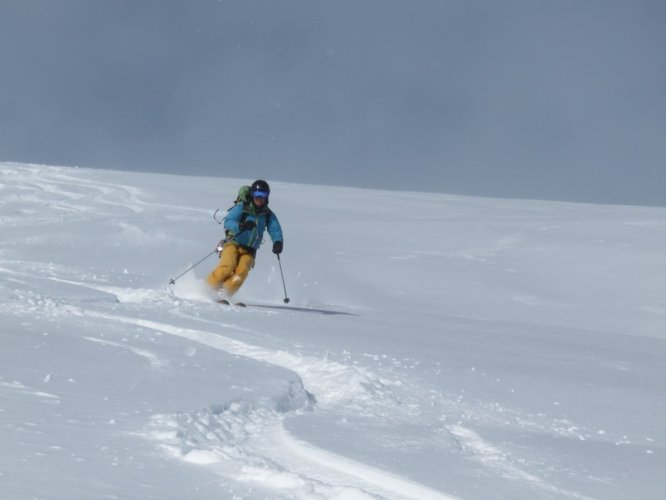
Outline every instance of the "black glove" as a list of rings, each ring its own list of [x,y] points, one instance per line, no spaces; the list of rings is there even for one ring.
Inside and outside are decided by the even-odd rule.
[[[242,230],[252,230],[257,227],[256,226],[256,222],[252,221],[244,221],[239,224],[239,229]]]
[[[283,242],[281,241],[277,241],[273,243],[273,250],[272,248],[273,253],[277,254],[278,255],[282,253],[283,247]]]

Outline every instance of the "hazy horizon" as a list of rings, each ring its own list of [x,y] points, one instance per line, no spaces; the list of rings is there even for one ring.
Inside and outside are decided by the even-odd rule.
[[[337,1],[309,0],[204,0],[194,3],[117,0],[113,2],[9,0],[0,5],[0,65],[3,69],[0,97],[0,161],[243,178],[265,178],[276,181],[474,195],[642,205],[666,205],[662,187],[666,179],[666,5],[655,0],[600,2],[518,0],[465,2],[424,0],[414,3],[396,0]]]

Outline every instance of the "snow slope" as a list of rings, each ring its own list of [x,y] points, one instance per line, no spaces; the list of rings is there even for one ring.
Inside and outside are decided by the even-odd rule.
[[[168,288],[168,282],[213,250],[223,231],[211,216],[216,208],[227,209],[243,179],[202,178],[0,163],[0,498],[393,499],[484,498],[662,498],[666,487],[666,284],[666,209],[487,199],[273,183],[271,203],[285,230],[284,276],[290,303],[286,305],[277,261],[267,244],[238,299],[264,307],[233,308],[214,303],[202,280],[216,262],[212,256]]]

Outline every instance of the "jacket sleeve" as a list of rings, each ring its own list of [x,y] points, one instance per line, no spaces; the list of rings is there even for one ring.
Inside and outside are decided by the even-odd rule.
[[[242,204],[239,203],[230,209],[226,216],[224,220],[224,228],[229,231],[230,235],[236,235],[239,231],[239,226],[243,210]]]
[[[280,241],[284,242],[281,226],[275,213],[271,213],[267,226],[267,230],[273,242]]]

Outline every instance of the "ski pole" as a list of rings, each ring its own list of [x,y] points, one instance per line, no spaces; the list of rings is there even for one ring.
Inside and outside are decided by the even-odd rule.
[[[286,287],[281,263],[280,256],[279,254],[276,254],[278,261],[281,275],[282,281],[285,297],[283,300],[285,304],[290,302],[290,300],[287,295]]]
[[[241,230],[231,238],[223,240],[217,248],[208,254],[185,271],[175,278],[171,278],[169,282],[169,286],[175,284],[175,281],[181,278],[185,274],[200,264],[214,253],[220,253],[222,244],[227,242],[232,241],[237,238],[237,236],[241,234],[244,230]],[[218,209],[213,216],[217,222],[217,218],[215,218],[215,214],[220,210]],[[218,223],[222,223],[218,221]]]
[[[215,249],[193,265],[183,272],[178,276],[175,278],[171,278],[169,282],[169,285],[174,285],[177,280],[200,264],[209,257],[215,253],[219,252],[217,251],[219,250]]]

